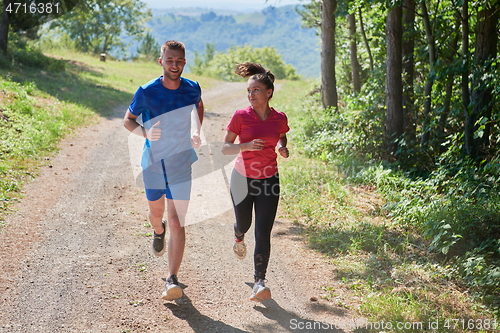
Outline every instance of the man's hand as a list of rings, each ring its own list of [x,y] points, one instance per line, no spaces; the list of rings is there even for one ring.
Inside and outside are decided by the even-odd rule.
[[[159,120],[156,124],[152,125],[152,127],[148,130],[146,130],[146,134],[148,139],[151,141],[156,141],[160,139],[161,135],[161,129],[157,127],[160,125],[160,121]]]
[[[198,148],[201,144],[201,139],[199,135],[197,134],[193,134],[192,138],[191,139],[191,143],[193,148]]]

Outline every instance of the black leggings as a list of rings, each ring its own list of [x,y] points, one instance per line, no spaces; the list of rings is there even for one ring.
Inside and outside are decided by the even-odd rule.
[[[252,210],[254,207],[255,213],[255,240],[254,263],[255,272],[254,276],[255,280],[260,279],[265,279],[270,253],[270,243],[271,233],[275,218],[280,194],[279,175],[264,179],[256,179],[248,178],[243,176],[234,169],[231,178],[231,191],[236,221],[234,225],[235,236],[239,239],[243,239],[244,235],[250,228],[252,221]]]

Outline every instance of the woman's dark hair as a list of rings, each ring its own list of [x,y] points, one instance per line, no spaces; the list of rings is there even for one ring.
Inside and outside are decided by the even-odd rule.
[[[257,63],[245,62],[236,66],[235,73],[240,76],[262,82],[265,85],[267,89],[272,89],[274,93],[274,84],[275,78],[274,74],[270,71],[266,69],[261,65]]]

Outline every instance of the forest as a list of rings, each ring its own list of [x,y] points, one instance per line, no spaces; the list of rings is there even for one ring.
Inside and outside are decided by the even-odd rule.
[[[329,163],[339,163],[352,179],[376,186],[389,201],[386,207],[399,226],[423,235],[429,240],[428,252],[442,254],[445,262],[452,267],[455,275],[464,279],[473,292],[477,292],[498,306],[498,293],[500,289],[500,212],[499,182],[500,178],[499,139],[499,102],[500,82],[498,45],[500,1],[450,0],[415,0],[393,1],[359,0],[352,1],[312,0],[301,13],[306,25],[317,28],[322,40],[322,79],[317,100],[321,105],[303,134],[303,148],[308,154]]]
[[[495,125],[498,120],[494,111],[498,106],[495,96],[498,89],[497,63],[499,6],[497,1],[411,1],[388,2],[356,1],[337,5],[336,1],[312,1],[302,13],[308,25],[321,27],[323,44],[322,73],[322,96],[324,106],[338,109],[338,95],[353,96],[359,100],[368,92],[373,93],[378,86],[378,97],[383,96],[381,101],[373,99],[369,102],[381,102],[386,106],[384,139],[386,159],[404,160],[410,151],[417,150],[421,159],[433,161],[444,150],[445,144],[452,134],[462,134],[464,154],[474,159],[493,158],[496,152],[498,136]],[[321,4],[323,8],[321,18],[317,15]],[[339,26],[336,31],[336,16],[338,16]],[[370,84],[377,80],[375,87]]]

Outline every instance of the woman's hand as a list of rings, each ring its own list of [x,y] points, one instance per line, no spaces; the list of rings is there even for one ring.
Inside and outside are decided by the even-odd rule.
[[[289,156],[289,151],[287,147],[283,147],[283,146],[278,149],[279,154],[283,157],[286,158],[290,157]]]
[[[265,141],[261,139],[255,139],[247,143],[242,144],[242,151],[259,151],[263,149]]]

